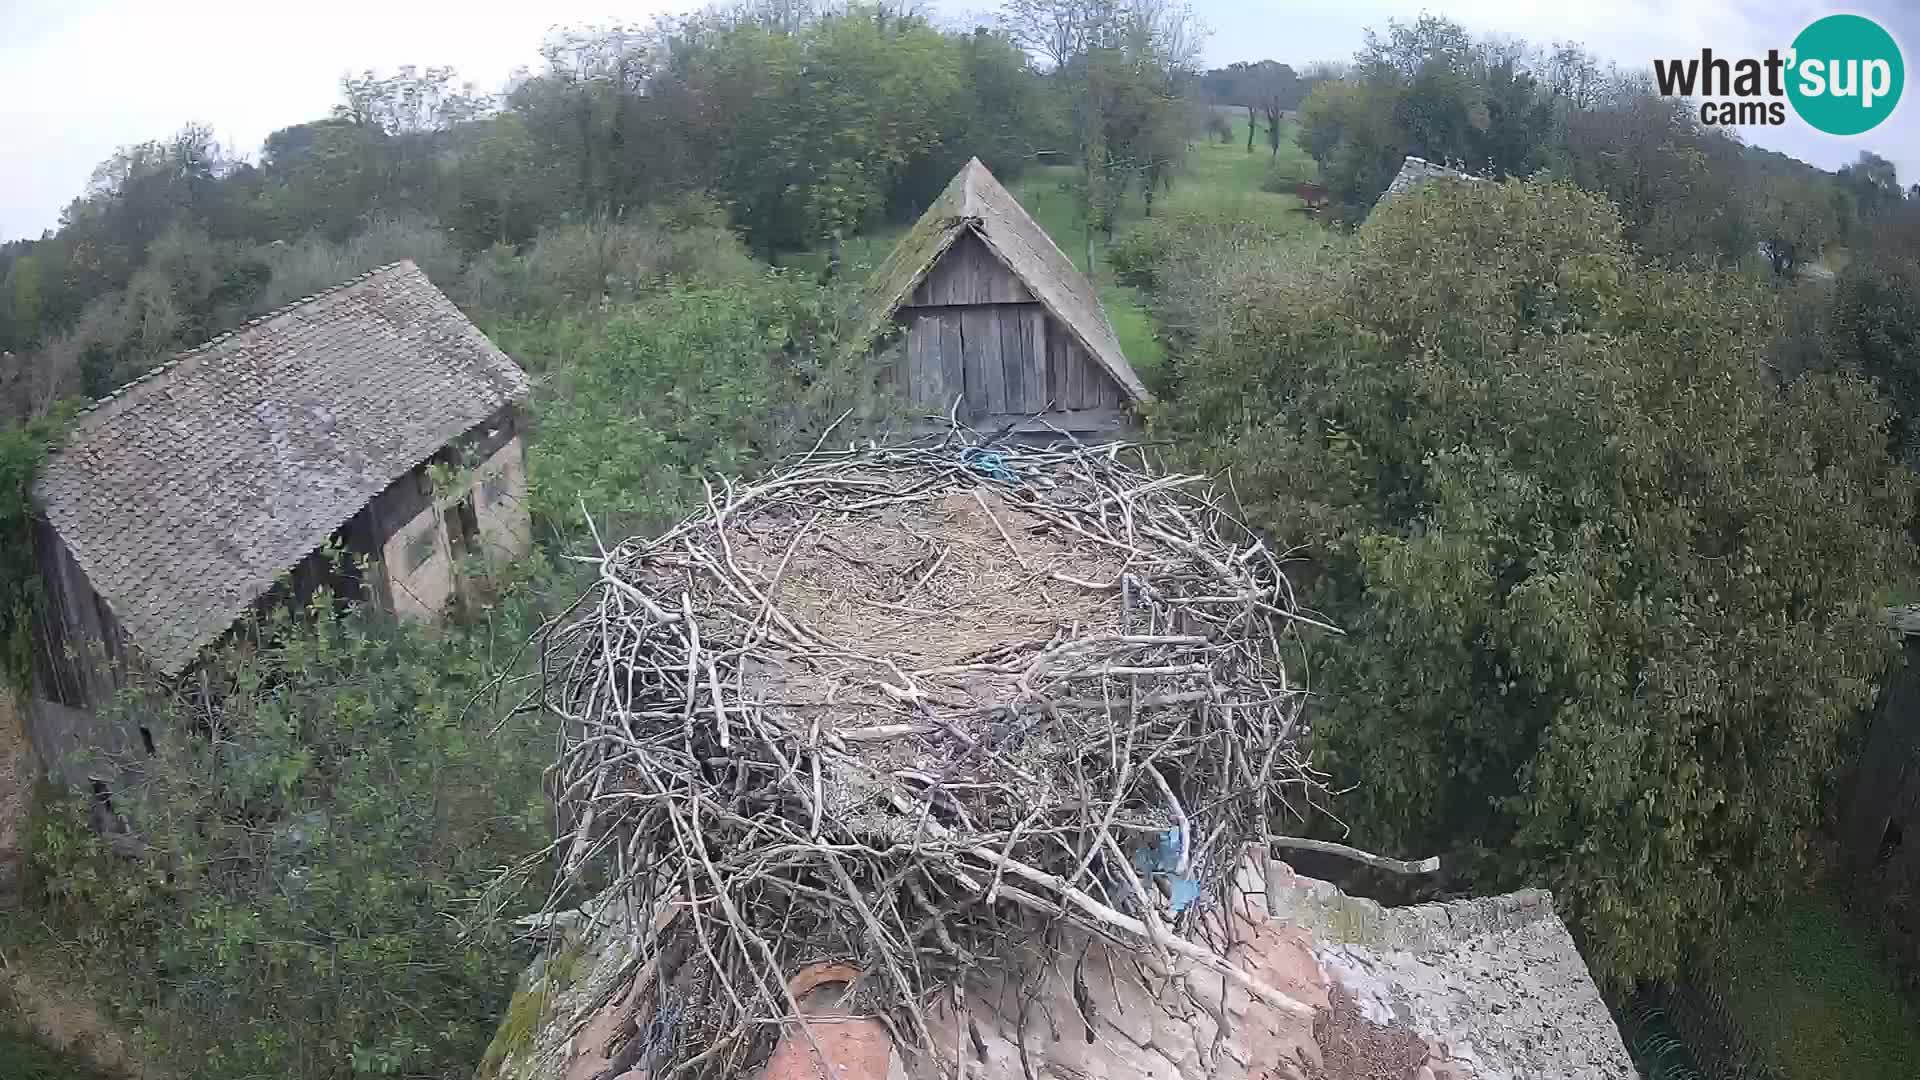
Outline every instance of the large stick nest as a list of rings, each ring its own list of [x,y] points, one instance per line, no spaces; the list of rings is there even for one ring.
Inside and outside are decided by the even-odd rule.
[[[1198,477],[1154,474],[1137,449],[989,450],[958,434],[918,444],[811,454],[751,485],[710,490],[705,510],[657,539],[632,539],[590,557],[599,578],[580,605],[544,632],[544,690],[565,731],[559,770],[569,880],[597,867],[640,912],[641,954],[651,958],[652,1074],[738,1075],[798,1011],[787,981],[809,963],[834,961],[864,973],[857,991],[908,1047],[927,1043],[926,1005],[976,963],[1012,955],[1042,932],[1073,926],[1165,962],[1208,967],[1261,996],[1278,997],[1218,959],[1216,910],[1247,850],[1318,786],[1297,748],[1305,691],[1296,669],[1299,624],[1280,558],[1235,521]]]

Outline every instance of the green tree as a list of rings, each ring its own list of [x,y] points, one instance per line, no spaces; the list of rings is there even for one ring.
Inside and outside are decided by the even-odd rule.
[[[1834,204],[1824,185],[1802,177],[1777,177],[1767,181],[1760,194],[1756,217],[1758,233],[1773,271],[1780,276],[1791,276],[1804,264],[1818,258],[1840,231]]]
[[[1301,106],[1298,140],[1319,166],[1320,176],[1334,198],[1346,206],[1349,219],[1360,217],[1396,175],[1407,153],[1404,134],[1395,120],[1395,107],[1401,93],[1395,85],[1383,79],[1331,80],[1318,83]]]
[[[1373,214],[1345,259],[1307,275],[1276,268],[1264,282],[1236,281],[1225,325],[1189,356],[1167,418],[1205,468],[1231,471],[1247,512],[1283,545],[1310,545],[1300,576],[1310,597],[1348,635],[1320,643],[1315,675],[1326,705],[1315,726],[1323,762],[1354,788],[1336,807],[1366,841],[1391,849],[1447,852],[1461,881],[1483,889],[1538,882],[1556,890],[1598,976],[1618,984],[1670,973],[1698,931],[1792,883],[1796,835],[1817,823],[1820,792],[1889,654],[1876,614],[1890,582],[1911,565],[1899,528],[1912,508],[1912,479],[1884,455],[1887,412],[1861,380],[1811,375],[1783,388],[1759,365],[1774,319],[1770,290],[1741,276],[1645,269],[1632,259],[1617,212],[1602,199],[1556,183],[1434,184]]]
[[[1893,407],[1895,418],[1889,433],[1889,451],[1910,464],[1920,464],[1920,263],[1910,251],[1891,246],[1865,250],[1839,274],[1834,289],[1829,325],[1835,363],[1875,380]]]
[[[1555,155],[1560,171],[1580,187],[1607,195],[1620,208],[1626,238],[1657,259],[1670,263],[1731,263],[1750,257],[1755,248],[1750,199],[1741,147],[1724,133],[1700,128],[1683,101],[1658,96],[1645,78],[1634,77],[1613,81],[1598,107],[1568,113]]]

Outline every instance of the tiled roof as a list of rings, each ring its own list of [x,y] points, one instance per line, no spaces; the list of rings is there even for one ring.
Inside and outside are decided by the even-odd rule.
[[[865,334],[876,337],[906,298],[965,230],[971,229],[995,252],[1042,303],[1083,345],[1124,390],[1130,401],[1151,401],[1151,396],[1122,353],[1117,337],[1091,283],[977,157],[968,162],[880,266],[867,289],[861,314]]]
[[[280,578],[390,484],[504,405],[526,398],[527,376],[410,263],[401,261],[269,314],[186,353],[97,403],[78,418],[63,449],[49,460],[35,489],[40,506],[136,648],[162,674],[178,673]]]
[[[1472,182],[1484,179],[1463,171],[1427,161],[1418,157],[1408,156],[1387,189],[1376,202],[1378,206],[1410,191],[1424,182],[1435,179],[1449,179]]]

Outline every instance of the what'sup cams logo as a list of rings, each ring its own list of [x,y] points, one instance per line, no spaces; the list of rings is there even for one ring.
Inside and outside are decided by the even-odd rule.
[[[1699,118],[1706,125],[1784,125],[1787,104],[1812,127],[1832,135],[1856,135],[1874,128],[1894,112],[1905,82],[1902,54],[1892,36],[1874,21],[1861,16],[1844,14],[1824,17],[1805,27],[1785,52],[1771,48],[1764,58],[1726,59],[1704,48],[1698,58],[1654,61],[1655,81],[1662,96],[1714,98],[1700,105]]]

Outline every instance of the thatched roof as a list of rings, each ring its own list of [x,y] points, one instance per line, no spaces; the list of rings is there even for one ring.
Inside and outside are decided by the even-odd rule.
[[[982,240],[1034,294],[1048,311],[1073,334],[1134,402],[1150,401],[1151,395],[1128,363],[1093,285],[977,157],[963,167],[877,270],[863,299],[861,311],[863,335],[870,341],[884,333],[891,318],[937,261],[969,229]]]
[[[102,400],[78,419],[64,448],[47,463],[35,493],[46,515],[136,649],[164,675],[179,672],[269,588],[388,486],[454,439],[527,393],[526,375],[411,264],[403,260],[270,314],[199,347]]]

